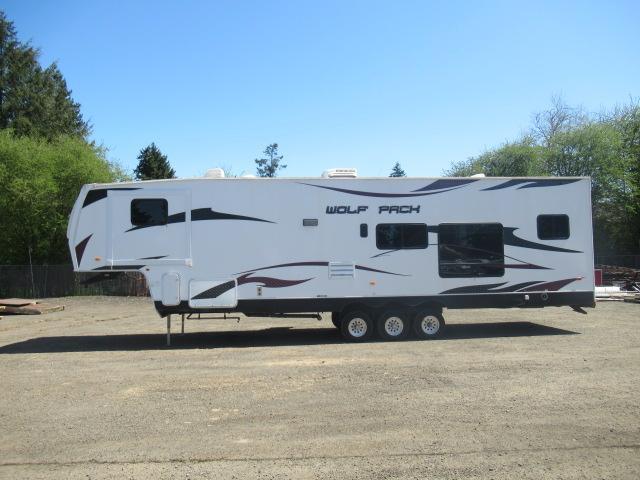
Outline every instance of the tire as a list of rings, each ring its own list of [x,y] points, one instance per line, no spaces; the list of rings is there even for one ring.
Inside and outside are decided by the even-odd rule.
[[[331,320],[335,327],[340,330],[341,326],[341,312],[332,312],[331,315]]]
[[[419,309],[416,314],[413,321],[414,332],[418,338],[425,339],[432,339],[437,338],[442,335],[442,333],[445,327],[445,322],[441,313],[432,309]]]
[[[363,342],[368,340],[373,336],[374,330],[374,323],[371,317],[367,312],[360,310],[353,310],[342,315],[340,330],[344,339],[353,342]]]
[[[378,317],[376,323],[377,331],[380,338],[386,341],[397,341],[406,338],[410,330],[411,321],[409,313],[403,309],[392,308],[383,311]]]

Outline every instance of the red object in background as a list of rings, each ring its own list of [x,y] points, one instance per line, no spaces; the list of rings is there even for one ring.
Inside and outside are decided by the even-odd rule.
[[[603,284],[603,270],[601,269],[594,269],[595,282],[595,286],[602,286]]]

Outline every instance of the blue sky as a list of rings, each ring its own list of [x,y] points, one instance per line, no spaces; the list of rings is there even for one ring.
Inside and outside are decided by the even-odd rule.
[[[1,0],[0,6],[15,23],[21,38],[41,48],[43,64],[57,61],[84,113],[94,126],[94,139],[109,148],[109,157],[133,170],[139,150],[154,140],[181,176],[200,176],[208,168],[225,165],[237,172],[255,172],[254,160],[268,144],[277,141],[288,165],[282,176],[316,176],[329,167],[350,166],[367,176],[387,175],[397,160],[411,176],[438,176],[453,161],[465,159],[519,135],[529,127],[532,113],[548,106],[551,95],[560,93],[568,103],[596,111],[640,97],[640,1],[565,2],[555,1],[522,2],[334,1],[83,1]]]

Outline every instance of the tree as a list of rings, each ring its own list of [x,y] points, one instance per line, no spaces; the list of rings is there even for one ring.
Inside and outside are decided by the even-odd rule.
[[[45,138],[19,137],[7,129],[0,132],[0,233],[0,264],[28,264],[30,253],[33,263],[70,263],[66,234],[68,218],[82,185],[89,183],[113,182],[121,178],[121,169],[106,160],[104,150],[76,137],[62,136],[48,142]]]
[[[392,169],[391,173],[390,173],[389,177],[406,177],[406,173],[405,172],[401,167],[399,163],[400,162],[396,162]]]
[[[462,177],[482,173],[488,176],[534,176],[546,174],[541,159],[542,152],[540,147],[536,145],[531,137],[525,137],[515,142],[506,143],[495,149],[489,150],[477,157],[472,157],[467,160],[452,164],[451,168],[444,173],[448,176],[457,176]]]
[[[40,52],[28,44],[19,41],[13,23],[7,19],[5,13],[0,10],[0,129],[12,129],[18,136],[39,136],[51,141],[59,135],[68,135],[80,137],[86,140],[91,130],[89,123],[84,120],[80,111],[80,105],[72,99],[71,93],[62,74],[55,63],[43,69],[38,62]]]
[[[139,162],[134,171],[135,179],[140,180],[167,179],[175,178],[175,172],[168,162],[167,156],[163,154],[155,144],[154,142],[141,150],[137,158]]]
[[[592,189],[591,193],[595,251],[598,255],[640,253],[640,102],[632,100],[628,105],[616,108],[613,112],[587,116],[581,109],[570,107],[557,97],[552,100],[551,108],[535,116],[531,134],[515,142],[510,142],[477,156],[453,164],[445,174],[451,176],[467,176],[477,173],[484,173],[489,176],[591,176]]]
[[[542,144],[548,146],[552,137],[556,134],[573,128],[587,121],[587,117],[584,113],[581,108],[577,108],[568,106],[560,95],[553,95],[551,98],[551,106],[546,110],[534,114],[531,135]]]
[[[271,178],[276,177],[279,170],[287,167],[288,166],[280,163],[284,157],[283,155],[279,155],[277,142],[266,147],[263,153],[265,157],[259,159],[255,159],[257,174],[260,177],[266,177]]]

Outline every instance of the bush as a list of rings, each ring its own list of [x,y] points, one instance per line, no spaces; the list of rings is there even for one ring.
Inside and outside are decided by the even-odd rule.
[[[81,186],[86,183],[112,182],[122,178],[121,169],[105,160],[105,151],[78,138],[70,137],[60,137],[50,142],[41,139],[14,136],[10,130],[2,130],[0,134],[0,264],[28,264],[30,259],[34,264],[70,262],[66,236],[68,218]]]

